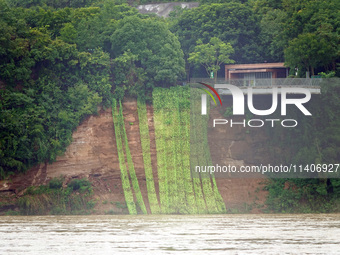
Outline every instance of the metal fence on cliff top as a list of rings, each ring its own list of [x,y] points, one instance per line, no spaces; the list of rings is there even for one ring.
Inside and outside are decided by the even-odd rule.
[[[296,86],[303,87],[319,87],[323,79],[321,78],[294,78],[260,79],[252,79],[254,80],[246,79],[232,79],[228,80],[222,79],[218,79],[216,80],[208,78],[191,78],[189,83],[194,83],[203,82],[209,84],[229,84],[241,87],[273,87],[271,86],[286,87]]]

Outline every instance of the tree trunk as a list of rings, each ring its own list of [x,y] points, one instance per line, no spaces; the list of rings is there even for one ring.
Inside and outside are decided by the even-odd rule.
[[[187,73],[186,71],[187,77],[187,81],[189,84],[190,80],[190,65],[186,60],[186,67]]]

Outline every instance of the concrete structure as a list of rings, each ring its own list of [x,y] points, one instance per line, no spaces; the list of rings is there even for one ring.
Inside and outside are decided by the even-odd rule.
[[[278,78],[276,79],[258,79],[251,85],[245,84],[244,80],[240,79],[233,79],[225,81],[224,84],[220,83],[215,83],[214,87],[215,87],[220,95],[231,95],[231,91],[228,89],[226,89],[222,86],[228,84],[236,86],[240,88],[244,94],[248,94],[248,88],[252,88],[252,94],[259,94],[263,95],[268,94],[272,94],[273,91],[272,88],[275,87],[279,88],[277,93],[280,93],[280,88],[304,88],[309,90],[313,94],[321,94],[320,86],[323,80],[322,79],[300,78]],[[292,93],[296,93],[294,89],[292,89]]]
[[[272,95],[273,93],[273,89],[271,88],[266,88],[256,87],[252,89],[252,94],[255,95]],[[214,86],[217,91],[219,95],[232,95],[231,91],[227,89],[221,88],[219,88],[219,87],[224,84],[215,84],[215,86]],[[305,88],[309,90],[311,94],[321,94],[320,88],[316,87],[308,87],[310,88]],[[242,87],[241,86],[241,90],[245,95],[248,94],[248,88]],[[293,91],[292,90],[291,94],[295,94],[297,92]],[[278,93],[279,94],[281,94],[281,90],[279,88]]]
[[[245,81],[245,85],[252,86],[257,79],[269,79],[284,78],[288,77],[288,68],[284,66],[284,63],[257,63],[255,64],[243,64],[229,65],[225,65],[225,80],[236,79],[241,79]]]
[[[227,84],[236,86],[240,88],[244,94],[248,94],[248,88],[251,87],[253,94],[261,95],[272,94],[272,87],[283,88],[306,88],[313,94],[320,94],[321,92],[320,87],[323,79],[319,78],[288,78],[288,68],[284,66],[284,63],[257,63],[255,64],[247,64],[225,65],[225,79],[195,78],[191,78],[189,83],[197,83],[201,82],[214,85],[220,95],[231,95],[231,90],[223,88],[223,84],[227,85]],[[295,89],[291,89],[292,93],[294,93]],[[280,93],[280,88],[278,92]]]

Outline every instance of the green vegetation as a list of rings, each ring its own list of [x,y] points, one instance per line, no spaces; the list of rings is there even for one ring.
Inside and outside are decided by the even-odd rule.
[[[204,119],[202,123],[199,123],[200,119],[197,114],[193,114],[198,121],[190,120],[190,112],[198,107],[190,105],[190,91],[188,87],[176,87],[168,89],[155,89],[153,93],[154,111],[157,154],[161,207],[162,213],[218,213],[225,212],[225,206],[217,189],[216,183],[208,176],[202,176],[202,178],[195,176],[191,177],[190,170],[190,164],[203,163],[201,160],[205,160],[210,157],[209,147],[207,145],[207,132],[202,132],[207,126],[207,119]],[[199,148],[205,149],[201,152]],[[193,147],[190,143],[194,143]],[[190,162],[192,158],[194,162]]]
[[[340,3],[336,0],[308,0],[304,1],[282,0],[257,0],[241,1],[219,0],[203,0],[198,8],[174,12],[170,20],[171,29],[178,37],[182,47],[187,65],[187,76],[203,76],[205,72],[189,64],[188,60],[190,53],[195,52],[196,42],[200,40],[203,44],[207,44],[214,36],[226,43],[230,43],[235,52],[229,57],[237,63],[284,62],[291,68],[293,76],[298,67],[298,77],[305,77],[305,70],[316,73],[324,71],[336,71],[338,76],[340,75],[337,65],[339,61],[339,41]]]
[[[209,173],[195,173],[195,166],[208,166],[212,165],[208,141],[208,123],[209,115],[201,115],[201,106],[200,108],[201,100],[201,94],[200,90],[195,89],[191,89],[191,125],[190,129],[191,135],[190,139],[191,165],[191,170],[194,177],[194,183],[197,190],[202,185],[204,195],[207,208],[206,209],[210,213],[225,213],[226,211],[225,205],[223,200],[218,190],[216,182],[214,175],[210,175]]]
[[[128,142],[128,140],[125,127],[123,115],[123,108],[120,100],[120,102],[118,120],[120,123],[121,132],[123,133],[123,137],[125,144],[125,152],[127,161],[128,169],[130,176],[134,193],[135,197],[136,195],[137,204],[141,210],[143,214],[147,214],[147,212],[143,199],[139,186],[138,180],[135,172],[134,165],[129,147]]]
[[[91,183],[86,179],[74,179],[76,180],[72,180],[68,185],[68,187],[72,189],[74,191],[78,191],[83,192],[87,190],[90,190],[92,193],[91,187]],[[51,185],[50,186],[51,188]]]
[[[190,118],[190,165],[191,173],[193,177],[193,181],[195,193],[197,207],[199,213],[207,213],[211,210],[216,210],[215,198],[213,197],[211,193],[207,192],[208,187],[205,178],[210,178],[207,176],[203,176],[198,173],[195,173],[194,171],[195,166],[200,166],[203,160],[205,160],[205,155],[202,153],[205,149],[203,145],[203,137],[206,133],[200,133],[202,130],[202,125],[201,120],[206,118],[205,116],[201,116],[200,109],[200,102],[199,104],[200,97],[200,93],[193,89],[191,89],[190,98],[190,107],[191,111]],[[208,209],[208,204],[213,207],[209,208]]]
[[[314,96],[307,106],[313,115],[313,118],[307,118],[297,109],[291,108],[287,114],[299,122],[299,128],[291,129],[287,129],[280,127],[273,129],[268,128],[267,133],[270,141],[267,145],[269,148],[277,146],[281,147],[283,152],[272,151],[270,155],[275,162],[280,162],[283,164],[293,164],[305,166],[311,164],[334,164],[339,162],[340,154],[339,148],[340,144],[340,139],[338,130],[340,125],[340,83],[338,79],[328,79],[321,87],[321,95]],[[339,202],[340,192],[338,179],[327,179],[318,174],[315,179],[274,179],[268,184],[267,188],[269,192],[268,203],[268,209],[278,212],[330,212],[339,210]],[[274,115],[273,118],[281,118]]]
[[[118,208],[122,209],[126,209],[127,207],[127,205],[123,203],[119,202],[115,202],[115,206]]]
[[[321,64],[327,63],[327,60],[323,54],[326,54],[327,57],[332,55],[334,49],[329,43],[327,38],[319,38],[316,34],[310,33],[305,33],[300,35],[289,42],[288,48],[286,48],[285,53],[286,64],[289,66],[294,66],[301,67],[305,70],[310,71],[311,75],[315,75],[314,70]]]
[[[136,16],[128,16],[117,22],[115,31],[110,38],[112,47],[111,54],[115,58],[113,71],[114,77],[114,83],[117,85],[116,90],[117,96],[124,95],[125,90],[130,94],[135,96],[152,90],[155,86],[168,87],[172,85],[184,75],[184,65],[183,54],[177,37],[170,32],[166,24],[156,19],[147,19]]]
[[[178,16],[174,17],[171,23],[171,31],[177,35],[181,45],[186,63],[186,67],[188,78],[194,75],[202,78],[206,74],[188,63],[189,54],[195,51],[196,42],[200,40],[204,44],[210,43],[211,38],[216,37],[227,44],[230,43],[235,52],[229,57],[237,63],[245,63],[262,62],[264,59],[261,54],[261,48],[259,44],[258,35],[260,31],[259,23],[257,22],[257,18],[249,4],[243,4],[237,1],[227,1],[224,3],[214,3],[201,5],[197,8],[186,10],[179,12]]]
[[[176,2],[183,2],[179,0],[169,0],[171,1],[165,0],[160,0],[154,1],[156,0],[134,0],[133,3],[134,5],[145,4],[160,3]],[[187,1],[190,2],[196,2],[194,1]]]
[[[155,188],[153,173],[151,162],[150,147],[150,140],[148,124],[146,103],[145,100],[139,97],[137,101],[138,109],[138,113],[140,133],[141,144],[142,148],[144,165],[148,195],[148,200],[150,205],[150,209],[152,214],[160,214],[160,209]]]
[[[188,80],[192,74],[202,76],[201,70],[189,65],[188,58],[195,50],[197,40],[207,45],[213,37],[226,44],[230,43],[235,52],[229,56],[237,63],[247,63],[267,61],[285,61],[292,71],[298,68],[298,75],[303,77],[306,70],[316,73],[322,72],[326,75],[331,70],[339,77],[337,66],[339,59],[339,0],[296,1],[284,0],[273,1],[265,0],[243,1],[201,1],[201,7],[176,12],[167,20],[140,14],[124,1],[62,1],[38,0],[40,1],[1,0],[0,35],[0,95],[1,99],[0,160],[0,179],[19,171],[24,171],[35,164],[46,161],[52,162],[63,153],[72,140],[72,132],[86,116],[96,113],[98,104],[109,107],[112,96],[122,99],[125,94],[136,95],[150,92],[154,87],[174,85],[182,77],[184,70],[184,59],[187,64],[187,74]]]
[[[267,206],[267,211],[271,212],[286,213],[324,213],[339,212],[340,208],[340,202],[339,198],[340,188],[340,183],[339,179],[278,179],[270,182],[265,188],[270,192],[266,202]]]
[[[176,161],[177,161],[176,144],[179,139],[184,139],[176,136],[176,123],[178,123],[178,119],[176,105],[177,105],[176,98],[176,92],[172,89],[166,90],[163,103],[162,102],[163,114],[163,118],[164,122],[159,125],[164,125],[163,130],[163,137],[165,144],[164,157],[167,161],[167,167],[165,171],[167,176],[167,182],[168,190],[169,202],[168,213],[183,213],[182,210],[183,210],[182,205],[178,204],[178,198],[183,191],[177,189],[177,180],[181,178],[181,176],[177,176]],[[157,125],[154,127],[157,128]]]
[[[49,185],[35,186],[28,187],[24,195],[17,200],[17,205],[19,208],[20,214],[25,215],[38,215],[51,214],[55,215],[60,214],[88,214],[92,213],[95,201],[91,199],[93,193],[91,183],[86,179],[74,179],[67,185],[67,189],[62,187],[63,178],[54,178],[49,183]]]
[[[189,139],[181,139],[179,144],[183,151],[184,152],[180,154],[182,167],[183,183],[184,187],[187,206],[189,212],[196,214],[198,213],[198,209],[197,209],[195,197],[194,188],[192,180],[191,172],[185,169],[190,169],[190,156],[191,156],[190,152],[190,130],[191,126],[190,122],[191,116],[191,106],[190,108],[187,101],[185,101],[180,104],[179,103],[180,121],[180,136],[189,138]],[[181,97],[185,99],[190,98],[190,89],[183,89],[181,92]]]
[[[160,90],[154,90],[153,93],[154,118],[155,132],[156,145],[157,151],[157,169],[158,173],[159,193],[161,212],[165,214],[168,213],[169,203],[169,193],[167,173],[167,164],[168,162],[166,152],[166,143],[165,136],[166,130],[164,125],[166,121],[164,117],[163,103],[165,99],[164,94],[162,94]]]
[[[58,156],[63,154],[72,141],[72,133],[80,123],[99,109],[113,106],[113,114],[117,147],[124,193],[129,213],[137,214],[137,207],[146,214],[146,208],[140,191],[126,134],[121,105],[118,109],[116,100],[123,100],[124,96],[152,98],[154,107],[159,189],[159,203],[156,194],[151,165],[149,132],[146,119],[145,101],[138,101],[141,140],[149,202],[152,213],[206,213],[225,212],[225,207],[213,176],[201,175],[197,178],[191,178],[190,165],[209,165],[211,160],[208,148],[206,118],[190,115],[190,89],[173,87],[184,80],[185,71],[189,82],[191,77],[201,77],[212,71],[224,77],[223,67],[219,70],[220,63],[238,63],[285,62],[293,77],[305,77],[305,71],[327,78],[340,75],[339,63],[340,57],[340,1],[333,0],[202,0],[198,8],[184,10],[177,8],[168,19],[139,14],[136,8],[129,6],[154,1],[96,0],[28,0],[0,0],[0,179],[5,179],[16,173],[20,173],[39,163],[55,161]],[[269,146],[279,145],[287,150],[273,153],[272,159],[284,163],[337,163],[340,157],[339,151],[340,113],[338,80],[333,84],[323,85],[321,96],[315,96],[309,106],[314,118],[303,118],[293,111],[289,115],[299,121],[301,129],[285,130],[278,128],[267,130],[272,142]],[[339,196],[338,182],[323,178],[318,179],[274,181],[268,186],[269,193],[268,208],[274,211],[288,211],[298,208],[296,201],[306,201],[304,211],[312,211],[322,207],[323,201],[336,204]],[[40,198],[35,202],[30,194],[25,195],[20,201],[22,210],[28,214],[52,210],[69,213],[75,211],[67,200],[73,198],[73,192],[85,192],[87,184],[76,180],[69,189],[71,195],[57,194],[63,202],[54,203],[54,191],[34,195]],[[46,189],[65,193],[60,179],[51,180]],[[283,183],[293,183],[299,190],[284,189]],[[332,211],[339,207],[326,205],[321,211]],[[86,204],[83,199],[77,208]],[[224,115],[229,116],[231,111],[227,110]],[[206,71],[198,65],[206,65]],[[279,205],[280,200],[289,202]]]
[[[128,171],[126,165],[125,155],[124,152],[122,140],[122,131],[124,123],[123,121],[123,117],[119,116],[117,107],[116,102],[116,100],[113,100],[112,105],[112,111],[114,126],[116,143],[117,147],[121,176],[122,184],[126,203],[130,214],[137,214],[136,204],[135,204],[131,187]]]
[[[119,114],[117,111],[116,100],[113,100],[112,107],[112,111],[115,130],[115,134],[118,153],[119,161],[121,172],[121,177],[123,185],[124,194],[128,207],[130,214],[136,214],[137,212],[136,206],[133,199],[133,195],[132,190],[130,185],[129,174],[131,179],[133,189],[137,202],[137,204],[141,210],[143,214],[146,214],[147,212],[143,199],[139,186],[137,177],[135,172],[134,165],[129,147],[125,128],[122,105],[119,101]],[[124,140],[125,148],[125,154],[124,152],[122,140]],[[127,163],[128,171],[126,165]]]
[[[8,1],[0,0],[0,109],[0,179],[17,172],[23,172],[35,164],[47,161],[52,163],[58,155],[62,155],[72,140],[72,131],[88,116],[97,113],[98,105],[109,108],[112,97],[123,98],[124,94],[135,94],[155,86],[172,86],[184,71],[183,54],[178,40],[169,30],[164,22],[156,18],[140,15],[137,10],[124,3],[109,1],[46,1]],[[93,3],[93,6],[84,8],[67,8],[87,6]]]
[[[32,1],[32,0],[27,1],[25,0],[9,0],[7,1],[10,5],[14,6],[19,7],[29,8],[33,6],[47,6],[55,8],[62,8],[69,7],[73,8],[89,6],[93,3],[97,1],[93,0],[77,0],[73,1],[59,0],[58,1],[52,0],[36,0]]]
[[[200,40],[198,41],[194,52],[190,53],[188,60],[191,63],[199,64],[204,66],[209,77],[211,71],[213,72],[215,79],[216,83],[218,69],[219,71],[222,64],[230,64],[235,62],[229,58],[234,51],[230,43],[226,43],[222,42],[219,38],[212,37],[209,43],[203,44]]]

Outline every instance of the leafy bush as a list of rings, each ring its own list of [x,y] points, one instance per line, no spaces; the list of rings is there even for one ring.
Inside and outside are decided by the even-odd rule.
[[[44,185],[35,187],[33,186],[28,188],[23,196],[18,199],[17,204],[20,210],[20,213],[24,215],[38,215],[51,214],[55,215],[66,214],[89,214],[95,205],[97,203],[91,198],[92,192],[91,184],[87,179],[74,180],[69,184],[68,188],[62,188],[62,178],[53,178],[48,186]],[[80,191],[81,193],[76,193],[73,191]]]
[[[58,189],[62,188],[62,186],[64,178],[60,177],[61,178],[53,178],[49,183],[49,188],[52,189]]]
[[[126,209],[127,208],[127,204],[126,203],[122,203],[118,201],[116,202],[115,203],[115,204],[117,208]]]
[[[227,107],[223,115],[224,117],[228,118],[232,116],[233,116],[233,108],[231,107]]]
[[[73,190],[73,191],[80,190],[78,191],[83,192],[87,191],[92,192],[91,183],[90,181],[84,178],[82,179],[75,179],[70,182],[67,186]]]
[[[339,197],[339,193],[335,190],[337,184],[329,180],[331,179],[273,179],[265,186],[269,193],[266,203],[268,207],[267,208],[268,212],[285,213],[322,213],[339,212],[339,206],[340,202]]]

